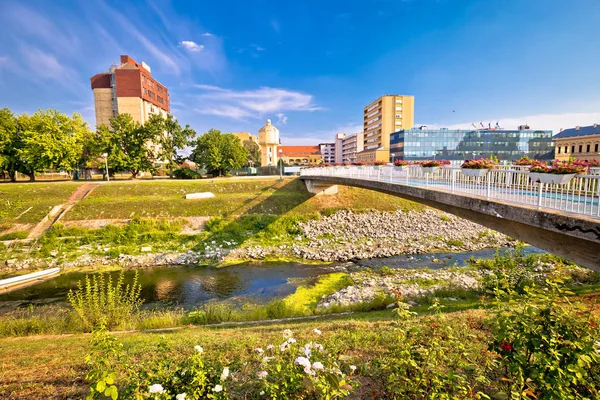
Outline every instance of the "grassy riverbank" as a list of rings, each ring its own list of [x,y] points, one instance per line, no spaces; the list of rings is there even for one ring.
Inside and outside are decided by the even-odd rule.
[[[65,214],[61,220],[32,247],[27,243],[14,243],[8,248],[0,245],[0,259],[16,267],[8,270],[32,269],[64,264],[83,256],[87,261],[78,266],[89,266],[89,256],[117,259],[121,255],[139,255],[145,252],[160,253],[183,253],[190,250],[202,252],[202,263],[214,264],[218,261],[221,249],[233,249],[250,245],[278,245],[291,242],[298,234],[298,223],[343,209],[361,211],[419,211],[425,209],[421,205],[396,197],[358,188],[342,187],[336,196],[313,196],[306,191],[302,181],[292,178],[281,180],[274,178],[240,179],[232,178],[195,181],[175,181],[171,180],[110,182],[102,184]],[[5,239],[23,237],[53,206],[63,203],[79,185],[78,183],[34,183],[0,186],[0,199],[5,199],[0,210],[0,227],[14,228],[16,221],[27,222],[17,234],[8,230]],[[213,191],[215,198],[197,200],[185,200],[185,193]],[[238,261],[229,259],[223,263],[234,263]]]

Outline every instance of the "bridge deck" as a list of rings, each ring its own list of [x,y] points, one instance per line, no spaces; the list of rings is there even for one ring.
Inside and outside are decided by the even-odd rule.
[[[466,176],[460,168],[441,168],[428,173],[418,165],[404,168],[388,166],[353,166],[351,167],[327,167],[302,169],[300,176],[317,178],[321,176],[350,178],[438,190],[510,203],[532,206],[540,210],[552,210],[574,214],[596,219],[600,219],[600,175],[590,175],[578,176],[565,184],[547,184],[535,182],[525,170],[493,170],[480,177]]]

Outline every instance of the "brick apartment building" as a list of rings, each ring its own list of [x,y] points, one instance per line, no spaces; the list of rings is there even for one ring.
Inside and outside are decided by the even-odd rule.
[[[151,114],[160,114],[164,116],[170,112],[170,96],[167,88],[152,77],[151,68],[145,63],[138,63],[127,55],[121,55],[120,60],[120,66],[112,65],[108,72],[97,74],[90,79],[94,97],[97,126],[109,124],[109,119],[120,113],[126,113],[131,115],[136,122],[145,123]]]

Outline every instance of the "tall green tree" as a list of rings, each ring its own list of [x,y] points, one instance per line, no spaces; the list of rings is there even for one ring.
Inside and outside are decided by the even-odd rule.
[[[110,119],[110,128],[102,124],[98,129],[102,151],[108,154],[107,160],[109,167],[114,171],[129,171],[134,179],[143,171],[155,171],[154,164],[156,157],[149,144],[156,143],[157,136],[157,132],[154,126],[148,125],[144,126],[137,122],[128,114],[119,114],[115,117]]]
[[[173,177],[173,170],[176,165],[177,152],[187,146],[196,134],[194,130],[187,125],[183,127],[179,124],[177,119],[170,114],[165,118],[160,115],[156,114],[151,116],[149,120],[146,124],[146,128],[154,131],[157,142],[160,146],[160,150],[157,155],[158,159],[166,161],[170,171],[170,176]]]
[[[248,140],[244,140],[246,141],[243,141],[243,145],[247,150],[249,154],[249,160],[253,161],[254,166],[258,167],[261,166],[261,156],[260,147],[256,142]]]
[[[18,169],[19,159],[18,151],[22,144],[19,139],[17,118],[9,108],[5,107],[0,110],[0,169],[8,172],[11,181],[16,181],[16,173]]]
[[[5,107],[0,113],[0,162],[3,169],[7,170],[12,181],[16,181],[16,171],[28,176],[31,180],[35,180],[35,173],[50,169],[65,170],[71,172],[77,169],[82,151],[84,142],[90,133],[87,125],[79,114],[74,114],[70,117],[55,110],[40,110],[32,115],[23,114],[17,117]]]
[[[231,134],[224,134],[215,129],[211,129],[198,138],[194,143],[195,146],[190,157],[193,161],[207,169],[210,174],[218,176],[225,175],[233,169],[241,168],[248,161],[248,151],[242,144],[239,138]]]

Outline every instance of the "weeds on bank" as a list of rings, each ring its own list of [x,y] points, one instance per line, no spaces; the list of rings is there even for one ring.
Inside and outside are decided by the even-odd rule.
[[[143,302],[141,295],[141,286],[138,282],[138,276],[137,271],[131,284],[125,284],[122,270],[114,283],[110,274],[94,274],[91,278],[86,274],[84,282],[80,281],[75,291],[70,290],[67,297],[69,302],[77,316],[81,319],[83,329],[87,331],[102,326],[109,328],[117,327],[130,318],[136,313]]]

